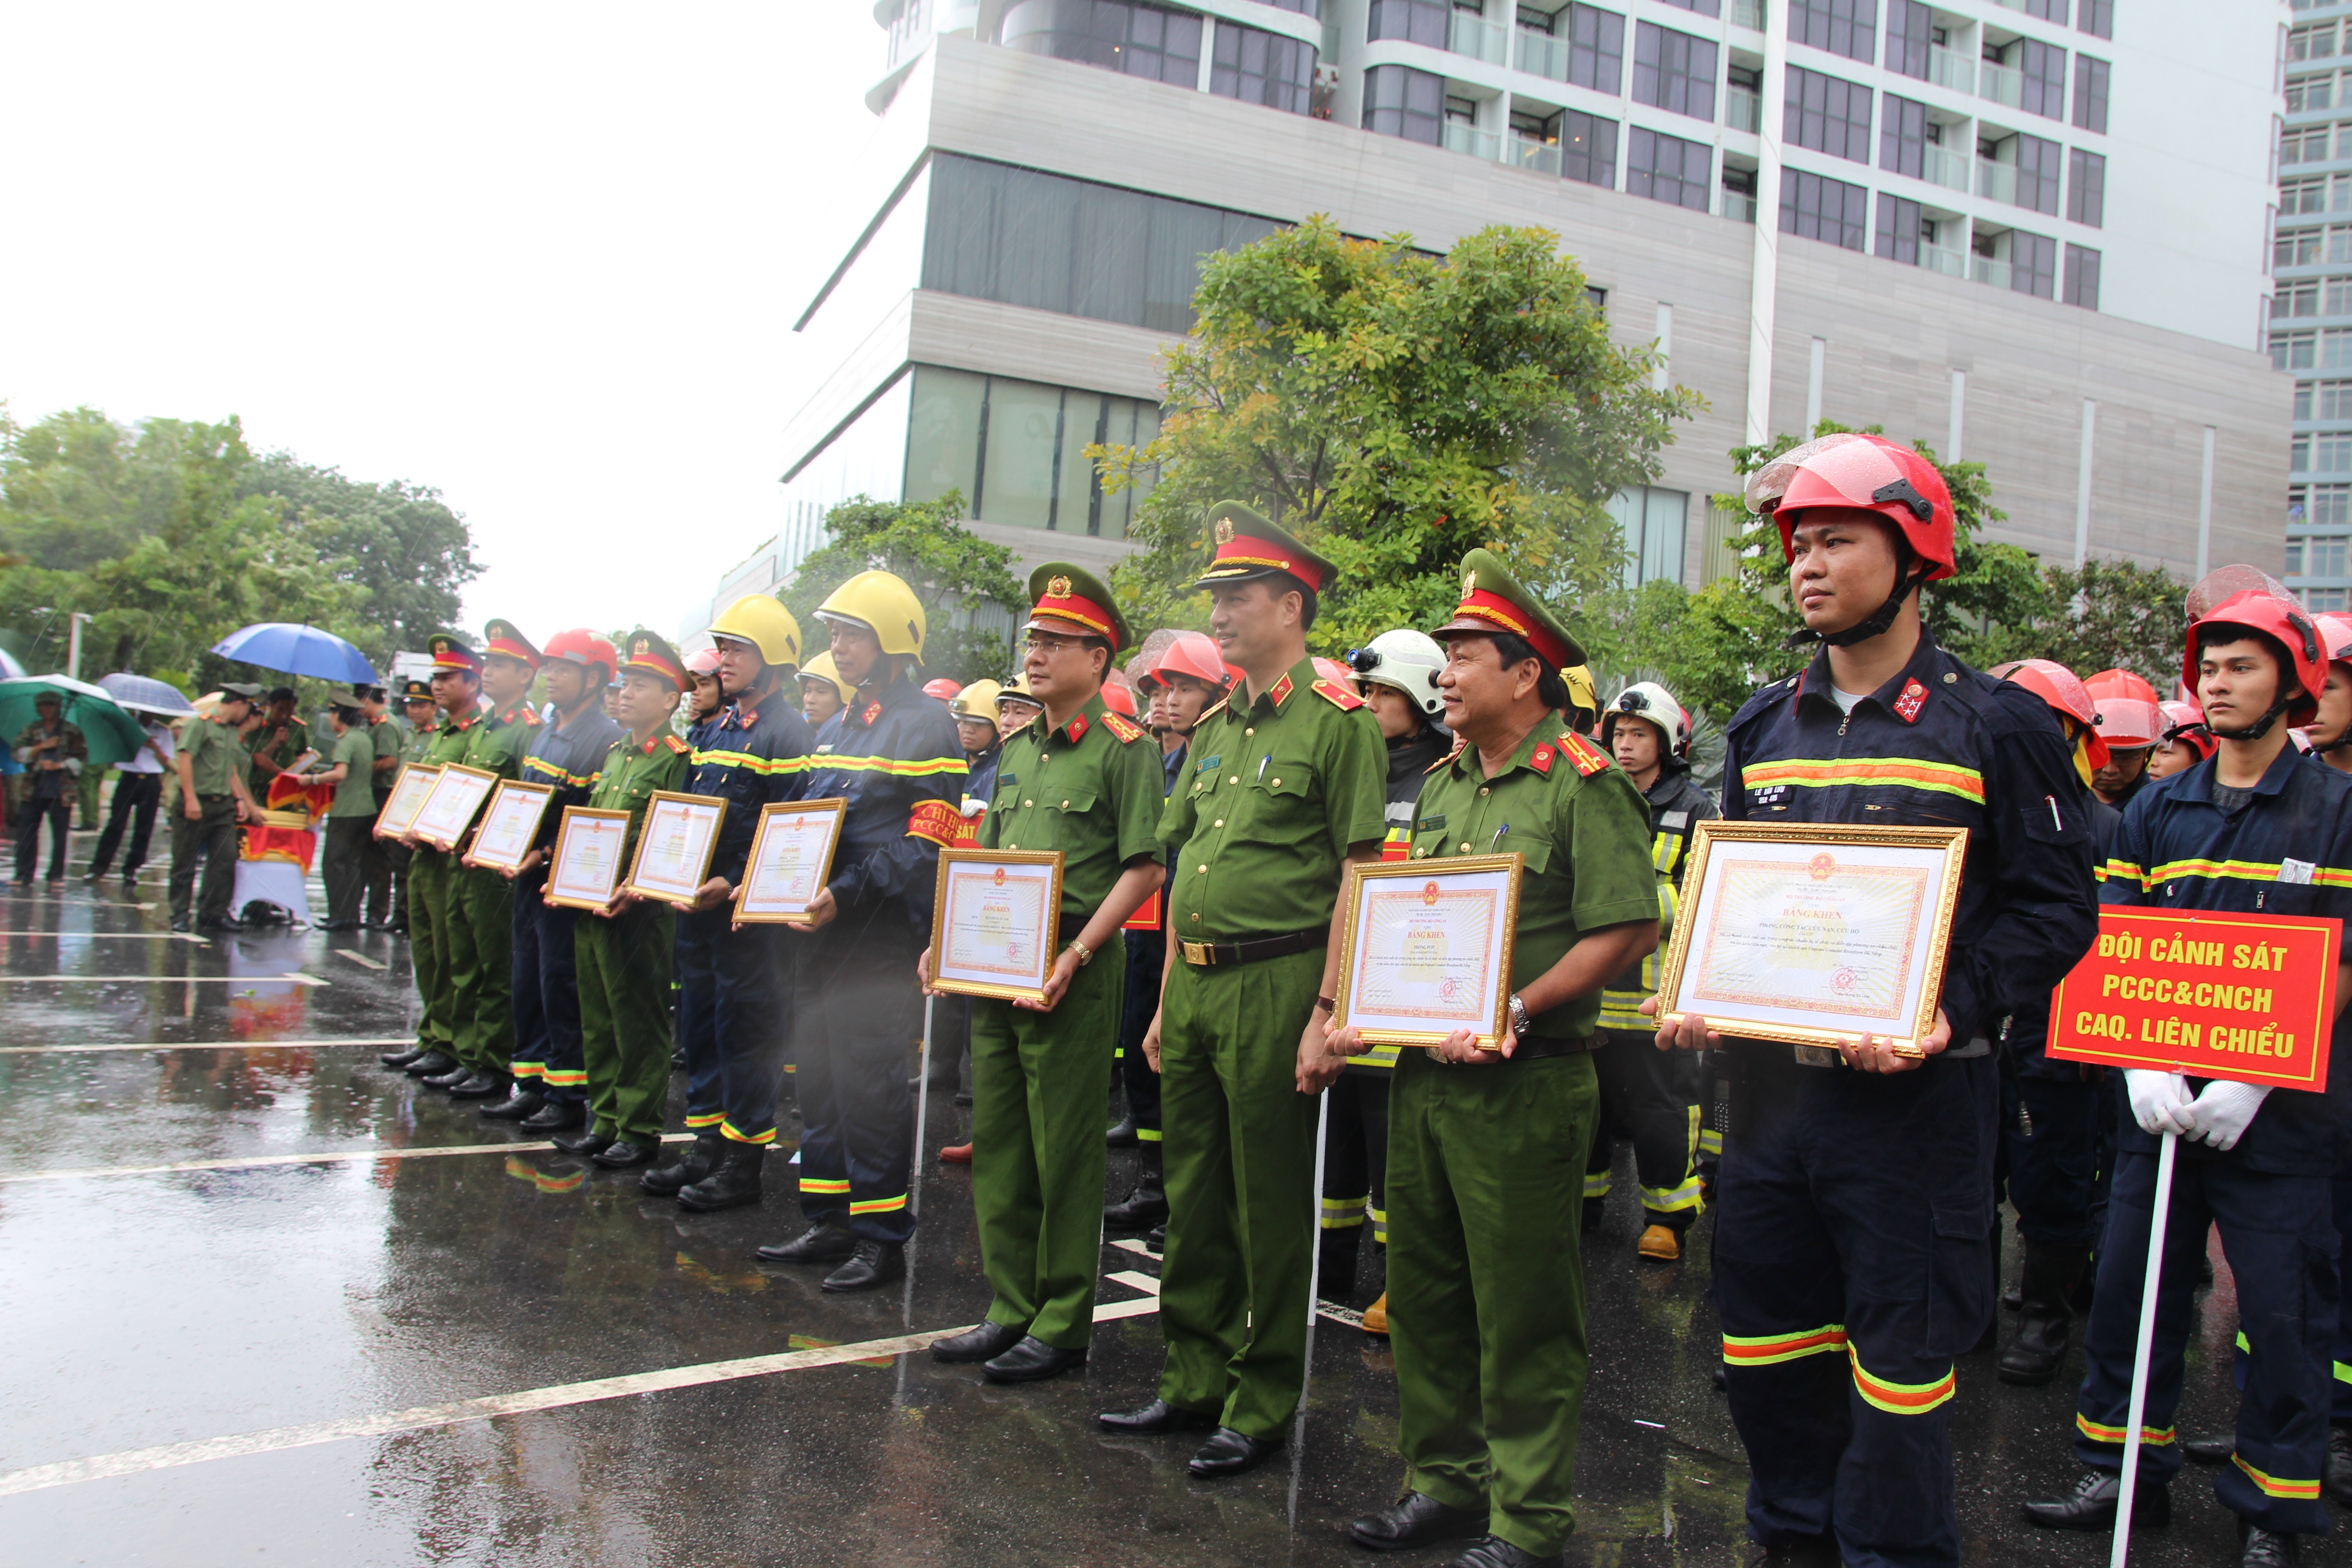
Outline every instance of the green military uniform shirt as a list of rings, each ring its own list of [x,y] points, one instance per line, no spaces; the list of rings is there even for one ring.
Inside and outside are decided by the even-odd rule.
[[[346,767],[345,776],[338,783],[329,816],[334,817],[357,816],[373,816],[378,808],[371,773],[376,751],[373,738],[364,727],[353,727],[336,739],[331,761]]]
[[[626,734],[609,750],[586,805],[594,809],[627,811],[631,816],[619,862],[625,868],[631,864],[647,805],[654,792],[683,792],[691,748],[673,734],[658,733],[642,744]]]
[[[194,791],[200,796],[231,795],[235,773],[248,766],[247,753],[231,727],[201,717],[190,720],[183,728],[178,753],[188,760]]]
[[[1516,993],[1552,968],[1584,935],[1604,927],[1658,918],[1657,879],[1650,863],[1648,805],[1627,775],[1552,712],[1521,742],[1507,766],[1487,779],[1474,748],[1465,745],[1430,773],[1420,794],[1412,837],[1414,859],[1517,852],[1525,858],[1517,904],[1511,987]],[[1597,991],[1531,1017],[1529,1037],[1577,1039],[1591,1036],[1597,1026],[1601,996]]]
[[[987,849],[1062,852],[1064,858],[1060,915],[1070,935],[1100,907],[1128,864],[1157,852],[1162,776],[1156,747],[1139,744],[1148,732],[1106,707],[1097,692],[1059,730],[1048,731],[1043,714],[1004,742],[991,805],[980,827],[979,843]]]
[[[388,758],[401,758],[404,752],[402,727],[387,717],[373,720],[368,727],[373,751],[370,771],[373,787],[379,796],[388,794],[398,773],[398,766],[377,773],[373,771],[373,763]]]
[[[1385,836],[1385,745],[1377,722],[1354,691],[1318,679],[1311,661],[1302,660],[1253,703],[1244,686],[1204,715],[1193,731],[1188,761],[1189,774],[1168,797],[1160,838],[1175,854],[1168,931],[1171,942],[1255,940],[1328,928],[1339,886],[1341,864],[1351,844],[1378,843]]]
[[[248,758],[248,787],[258,800],[265,800],[272,774],[267,776],[252,764],[252,760],[265,758],[282,770],[311,747],[310,730],[306,721],[298,717],[289,717],[285,725],[286,739],[273,747],[268,740],[279,727],[265,719],[245,743]]]
[[[543,722],[535,710],[521,702],[514,707],[494,714],[486,714],[481,721],[469,729],[465,754],[459,760],[465,765],[494,773],[502,780],[520,778],[521,761],[534,730]]]
[[[428,761],[428,753],[438,737],[439,731],[436,728],[404,728],[399,746],[399,753],[404,764]]]

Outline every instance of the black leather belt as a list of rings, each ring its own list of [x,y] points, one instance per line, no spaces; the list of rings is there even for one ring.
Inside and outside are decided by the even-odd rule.
[[[1318,928],[1276,937],[1224,943],[1203,942],[1179,939],[1180,954],[1186,963],[1198,967],[1244,964],[1327,946],[1328,936],[1328,928]]]
[[[1520,1039],[1510,1056],[1497,1065],[1591,1053],[1601,1049],[1605,1042],[1603,1036],[1596,1035],[1579,1038],[1540,1037]],[[1432,1063],[1445,1067],[1471,1065],[1451,1061],[1443,1055],[1439,1047],[1425,1047]]]

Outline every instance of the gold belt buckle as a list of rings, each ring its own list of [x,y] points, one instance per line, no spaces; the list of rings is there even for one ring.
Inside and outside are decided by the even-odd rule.
[[[1195,966],[1211,966],[1214,965],[1213,944],[1188,940],[1181,940],[1181,952],[1185,962]]]
[[[1818,1068],[1834,1068],[1843,1065],[1843,1056],[1835,1048],[1796,1044],[1792,1048],[1799,1065]]]

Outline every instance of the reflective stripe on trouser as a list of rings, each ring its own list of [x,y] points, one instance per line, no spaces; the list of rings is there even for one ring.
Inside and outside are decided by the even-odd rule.
[[[863,1239],[903,1243],[914,1227],[908,1200],[914,1100],[908,1080],[924,1019],[915,967],[924,939],[908,925],[903,910],[894,902],[853,930],[838,921],[819,931],[800,961],[795,1050],[796,1083],[803,1124],[799,1189],[803,1211],[811,1221],[845,1226]],[[1104,1080],[1097,1076],[1088,1087],[1098,1092]],[[1098,1205],[1099,1184],[1087,1194]]]
[[[681,957],[691,953],[695,971],[687,988],[709,996],[708,1034],[717,1075],[715,1105],[705,1098],[711,1086],[701,1078],[709,1069],[689,1056],[688,1128],[698,1132],[714,1124],[705,1120],[713,1109],[719,1112],[717,1127],[730,1141],[766,1143],[776,1136],[775,1113],[793,1014],[793,966],[800,950],[783,945],[807,938],[763,924],[730,931],[731,908],[721,908],[679,917]]]
[[[1392,1211],[1395,1221],[1386,1275],[1407,1486],[1456,1508],[1488,1508],[1488,1531],[1540,1558],[1559,1553],[1573,1526],[1575,1443],[1588,1367],[1579,1229],[1582,1148],[1599,1114],[1596,1075],[1590,1054],[1538,1059],[1490,1069],[1447,1068],[1412,1050],[1401,1057],[1391,1089]]]
[[[410,949],[422,1006],[417,1034],[421,1045],[457,1055],[456,996],[452,983],[454,968],[450,911],[456,867],[453,857],[433,849],[418,849],[413,856],[408,874]]]
[[[1392,1070],[1349,1066],[1330,1087],[1319,1224],[1324,1230],[1360,1226],[1370,1218],[1374,1241],[1385,1243],[1386,1182],[1389,1129],[1389,1095]]]
[[[1843,1561],[1859,1568],[1955,1564],[1960,1561],[1949,1440],[1953,1358],[1974,1344],[1990,1318],[1990,1204],[1997,1085],[1990,1058],[1938,1061],[1916,1073],[1885,1076],[1797,1068],[1782,1047],[1736,1042],[1722,1067],[1735,1080],[1733,1135],[1727,1140],[1717,1197],[1713,1294],[1722,1331],[1730,1410],[1750,1459],[1748,1520],[1754,1538],[1776,1546],[1834,1531]]]
[[[716,1036],[717,989],[714,930],[723,930],[729,916],[723,910],[680,916],[676,922],[675,952],[677,1003],[676,1030],[677,1046],[684,1055],[687,1078],[685,1128],[694,1133],[717,1132],[724,1120],[723,1074]]]
[[[2246,1170],[2228,1155],[2192,1154],[2184,1144],[2177,1164],[2159,1287],[2143,1428],[2168,1436],[2180,1397],[2199,1271],[2209,1227],[2218,1226],[2229,1267],[2237,1282],[2241,1330],[2249,1346],[2235,1436],[2236,1463],[2216,1472],[2215,1494],[2225,1506],[2257,1527],[2285,1532],[2321,1533],[2329,1527],[2319,1487],[2325,1469],[2332,1399],[2331,1353],[2338,1324],[2337,1246],[2326,1177],[2274,1174]],[[2156,1155],[2125,1149],[2119,1155],[2109,1203],[2108,1225],[2084,1345],[2087,1372],[2078,1396],[2075,1448],[2084,1464],[2112,1472],[2119,1470],[2154,1196]],[[2178,1443],[2160,1440],[2140,1450],[2143,1479],[2168,1481],[2183,1461]]]
[[[457,1056],[475,1069],[504,1072],[509,1068],[513,1043],[511,946],[512,935],[512,885],[493,869],[467,868],[454,865],[447,907]]]
[[[646,1145],[656,1143],[662,1132],[668,1085],[669,1028],[667,1010],[676,914],[667,907],[640,901],[608,919],[585,913],[575,925],[573,947],[579,990],[586,1088],[595,1131],[614,1139]]]
[[[519,876],[513,883],[512,1006],[515,1045],[510,1068],[517,1079],[537,1079],[551,1098],[578,1101],[585,1097],[586,1082],[575,950],[575,928],[582,912],[567,907],[549,906],[542,898],[546,877],[542,869]]]
[[[1089,1344],[1101,1251],[1102,1205],[1107,1154],[1102,1125],[1103,1088],[1123,990],[1124,966],[1097,963],[1079,968],[1054,1012],[1040,1014],[992,998],[973,998],[971,1026],[973,1093],[971,1190],[983,1268],[994,1294],[988,1318],[1065,1350]]]
[[[1126,963],[1119,1023],[1117,1069],[1129,1115],[1134,1119],[1139,1141],[1155,1142],[1161,1138],[1161,1106],[1160,1079],[1141,1051],[1141,1042],[1159,1006],[1166,953],[1164,937],[1157,931],[1123,932]]]
[[[2087,1247],[2094,1238],[2092,1214],[2097,1161],[2097,1114],[2101,1085],[2095,1080],[2030,1078],[2003,1071],[2000,1174],[2017,1215],[2017,1232],[2028,1241]]]
[[[1657,1050],[1652,1038],[1620,1030],[1601,1030],[1605,1045],[1594,1056],[1602,1108],[1589,1152],[1583,1193],[1587,1198],[1605,1196],[1611,1187],[1610,1168],[1613,1153],[1612,1129],[1622,1129],[1631,1134],[1647,1222],[1682,1230],[1696,1219],[1702,1205],[1695,1163],[1698,1108],[1679,1089],[1677,1053]]]
[[[1297,1045],[1318,993],[1326,953],[1322,947],[1233,968],[1198,968],[1179,963],[1168,978],[1162,1003],[1163,1164],[1171,1216],[1161,1272],[1160,1321],[1168,1349],[1159,1394],[1179,1408],[1218,1415],[1221,1425],[1261,1439],[1282,1436],[1302,1394],[1315,1232],[1314,1154],[1318,1106],[1295,1088]]]

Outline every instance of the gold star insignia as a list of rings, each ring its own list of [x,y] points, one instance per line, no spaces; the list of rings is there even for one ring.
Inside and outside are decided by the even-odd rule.
[[[1475,571],[1465,573],[1463,582],[1462,590],[1465,596],[1475,591],[1476,579]]]
[[[1221,546],[1231,542],[1234,535],[1234,524],[1230,519],[1220,519],[1215,526],[1214,532],[1215,542]]]
[[[1047,588],[1047,596],[1054,598],[1066,598],[1072,595],[1073,586],[1071,580],[1066,575],[1056,575],[1048,582]]]

